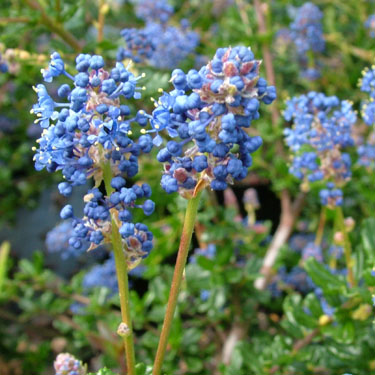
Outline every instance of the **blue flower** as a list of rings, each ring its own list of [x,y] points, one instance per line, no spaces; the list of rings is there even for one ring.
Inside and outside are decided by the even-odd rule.
[[[349,154],[343,152],[344,149],[354,145],[353,134],[353,126],[356,121],[356,115],[349,101],[341,101],[335,96],[328,97],[321,93],[309,92],[308,94],[293,98],[287,101],[283,117],[288,121],[292,121],[292,127],[284,130],[286,142],[293,153],[292,162],[289,171],[295,176],[303,181],[302,188],[306,190],[310,183],[317,181],[331,182],[338,186],[344,185],[351,177],[351,162]],[[335,201],[339,204],[340,200],[321,199],[329,205]],[[328,191],[324,191],[325,196]]]
[[[60,354],[59,354],[54,362],[55,375],[84,375],[86,374],[86,370],[85,366],[83,366],[82,362],[76,359],[75,357],[68,353],[62,353]]]
[[[9,63],[5,60],[4,60],[2,55],[0,53],[0,73],[7,73],[9,69],[8,64]]]
[[[54,52],[51,56],[51,60],[47,69],[43,69],[41,70],[43,77],[46,82],[52,82],[53,78],[58,76],[64,73],[65,69],[64,68],[64,63],[60,55],[56,52]]]
[[[46,237],[45,242],[48,252],[53,253],[59,253],[63,259],[68,259],[71,255],[77,257],[85,252],[89,246],[88,242],[80,243],[80,247],[78,249],[74,246],[75,242],[69,240],[74,236],[74,230],[71,220],[67,220],[62,222],[55,227],[47,233]]]
[[[44,85],[39,83],[34,89],[38,96],[38,104],[33,105],[31,112],[36,114],[39,118],[34,122],[39,124],[43,128],[48,128],[50,123],[50,119],[55,119],[56,115],[55,111],[56,104],[52,98],[49,95]]]
[[[359,165],[366,167],[373,167],[375,164],[375,145],[371,143],[366,143],[361,145],[360,145],[357,150],[358,156],[359,156],[359,160],[358,161]]]
[[[369,35],[373,38],[375,38],[375,14],[371,14],[373,15],[369,15],[367,19],[364,24],[364,26],[368,29],[369,33]]]
[[[199,180],[205,185],[210,184],[212,189],[223,190],[234,180],[246,178],[248,168],[253,163],[250,154],[256,151],[261,145],[261,137],[250,137],[244,129],[250,126],[252,121],[259,118],[259,102],[270,104],[276,97],[275,87],[268,86],[266,81],[259,77],[260,61],[254,59],[252,51],[244,46],[233,48],[220,48],[210,62],[199,70],[191,70],[187,75],[180,69],[174,69],[171,79],[175,89],[168,93],[164,92],[158,100],[150,122],[153,127],[151,131],[157,133],[165,129],[174,140],[167,143],[166,147],[159,151],[157,158],[160,162],[165,163],[163,176],[161,182],[163,188],[169,193],[177,191],[184,196],[191,196]],[[161,138],[157,135],[157,144],[161,143]],[[236,152],[230,152],[236,144]]]
[[[136,6],[136,15],[140,18],[145,21],[151,21],[164,23],[168,21],[170,17],[174,12],[173,7],[169,4],[167,0],[133,0]]]
[[[141,77],[136,77],[119,62],[110,72],[105,71],[103,57],[96,55],[79,54],[76,59],[77,74],[73,77],[65,72],[63,62],[59,54],[53,54],[48,70],[44,70],[44,77],[47,81],[62,74],[71,80],[70,84],[64,83],[58,90],[58,95],[66,101],[59,104],[52,99],[44,85],[37,85],[38,103],[34,105],[32,111],[40,118],[36,121],[44,128],[41,138],[36,141],[40,146],[34,148],[35,167],[39,170],[45,168],[50,172],[61,170],[65,181],[59,184],[59,192],[66,196],[70,195],[74,186],[85,185],[88,179],[94,178],[97,186],[103,180],[103,165],[108,164],[114,176],[110,185],[115,190],[111,195],[105,196],[97,189],[90,189],[85,196],[84,218],[79,218],[74,215],[72,205],[65,206],[61,212],[62,219],[73,219],[71,224],[74,229],[69,239],[69,245],[75,249],[79,249],[90,243],[90,250],[110,241],[111,223],[110,209],[118,211],[114,216],[120,228],[123,219],[135,229],[131,232],[127,231],[123,241],[130,269],[152,249],[152,235],[142,223],[131,223],[132,217],[130,213],[133,209],[142,209],[147,216],[154,211],[154,203],[150,200],[151,190],[148,185],[125,187],[127,178],[133,178],[138,173],[138,158],[140,154],[150,152],[153,146],[152,137],[147,134],[137,138],[132,136],[132,127],[137,125],[142,129],[146,126],[149,119],[141,110],[132,118],[128,105],[121,104],[121,99],[139,98],[141,89],[136,85]]]
[[[310,80],[314,80],[320,77],[319,69],[317,69],[316,62],[312,61],[315,66],[311,66],[311,56],[315,57],[312,53],[320,53],[324,51],[325,45],[321,21],[323,15],[317,6],[310,2],[308,2],[298,8],[295,14],[294,20],[290,25],[288,36],[294,43],[298,54],[298,61],[302,69],[301,74],[302,77]],[[309,58],[308,53],[310,53]]]
[[[190,30],[186,25],[179,27],[171,26],[155,22],[149,21],[143,29],[137,29],[133,28],[121,30],[121,34],[126,42],[126,47],[120,47],[117,53],[117,60],[121,61],[127,57],[138,63],[145,62],[154,67],[161,69],[171,69],[177,66],[191,53],[195,50],[199,42],[199,38],[198,34]]]

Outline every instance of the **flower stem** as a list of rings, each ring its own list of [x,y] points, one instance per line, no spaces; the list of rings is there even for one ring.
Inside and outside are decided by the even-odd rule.
[[[315,239],[315,245],[320,246],[323,238],[324,230],[326,219],[326,208],[324,205],[321,210],[321,212],[318,226]]]
[[[99,43],[103,41],[104,29],[105,20],[105,16],[108,10],[108,5],[107,5],[105,0],[99,0],[98,11],[98,16],[97,31],[98,29],[97,42]]]
[[[127,334],[123,336],[127,367],[127,375],[135,375],[135,360],[134,341],[131,317],[130,313],[128,275],[128,271],[127,262],[123,250],[123,246],[121,237],[115,216],[115,212],[111,212],[111,222],[112,226],[111,235],[111,240],[113,248],[117,278],[118,282],[121,311],[122,322],[127,326]],[[107,194],[109,195],[113,192],[113,188],[111,187],[112,171],[109,163],[103,164],[103,177]]]
[[[337,223],[339,228],[343,235],[344,243],[344,253],[346,262],[347,270],[347,276],[349,285],[352,287],[356,285],[356,281],[354,277],[353,270],[353,262],[351,256],[351,245],[347,230],[345,225],[343,212],[341,207],[339,205],[337,208],[336,206]]]
[[[201,192],[198,192],[196,196],[190,199],[187,206],[183,228],[173,277],[165,316],[156,355],[153,370],[153,375],[160,375],[163,362],[167,346],[174,314],[176,309],[177,301],[185,267],[188,253],[194,228]]]

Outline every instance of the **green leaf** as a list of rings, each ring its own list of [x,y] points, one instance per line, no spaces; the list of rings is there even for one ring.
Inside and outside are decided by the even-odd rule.
[[[0,248],[0,295],[1,295],[4,282],[6,278],[7,264],[7,262],[10,250],[10,243],[8,242],[3,242]]]
[[[240,282],[243,276],[243,272],[242,269],[238,268],[231,268],[227,270],[225,272],[228,282],[234,284]]]
[[[105,367],[101,369],[98,372],[94,373],[90,373],[87,375],[119,375],[116,373],[112,372],[112,371]],[[139,375],[143,375],[144,373],[140,374]],[[138,375],[138,372],[137,374]]]
[[[307,295],[304,300],[304,306],[314,317],[319,318],[323,313],[320,303],[317,297],[314,293],[311,293]]]
[[[212,260],[207,258],[203,256],[198,256],[197,258],[197,262],[199,266],[206,270],[211,270],[213,269],[215,264]]]
[[[344,323],[342,323],[335,325],[328,325],[321,328],[322,332],[326,335],[328,335],[332,337],[337,343],[344,344],[349,344],[353,343],[355,336],[355,329],[353,321],[348,320]]]
[[[283,307],[285,312],[288,319],[293,325],[297,325],[300,327],[315,328],[318,324],[317,318],[313,316],[306,313],[303,308],[301,296],[297,294],[293,294],[286,297],[284,301]]]
[[[186,360],[187,368],[189,369],[189,373],[199,373],[202,371],[203,367],[203,363],[202,359],[193,357],[187,357]]]
[[[135,367],[136,371],[136,375],[151,375],[152,373],[152,368],[151,366],[147,366],[143,363],[138,363]]]
[[[375,263],[375,218],[368,218],[362,223],[361,237],[363,248],[370,263],[373,264]]]
[[[311,278],[316,285],[320,287],[326,292],[336,292],[340,289],[345,292],[346,288],[346,284],[345,281],[334,275],[330,271],[326,269],[324,265],[320,263],[314,258],[311,257],[305,261],[305,268]]]

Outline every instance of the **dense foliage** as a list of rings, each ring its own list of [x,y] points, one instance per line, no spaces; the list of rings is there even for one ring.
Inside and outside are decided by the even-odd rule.
[[[3,0],[0,11],[0,344],[0,375],[112,375],[117,374],[152,375],[166,374],[279,375],[338,374],[366,375],[375,373],[375,329],[374,325],[375,283],[375,70],[375,5],[371,2],[346,1],[174,0]],[[136,363],[131,364],[133,340]],[[171,295],[178,302],[175,315]],[[163,343],[167,325],[171,332]]]

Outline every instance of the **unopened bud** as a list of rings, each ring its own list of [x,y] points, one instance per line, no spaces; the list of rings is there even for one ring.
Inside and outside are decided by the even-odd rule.
[[[355,222],[353,218],[351,217],[349,217],[344,220],[344,221],[347,232],[349,232],[353,230],[355,226]]]
[[[131,333],[131,331],[126,323],[122,322],[123,323],[120,323],[117,330],[117,334],[122,337],[126,337],[130,335]]]
[[[344,243],[344,236],[342,232],[336,232],[333,239],[334,239],[335,244],[340,245]]]

